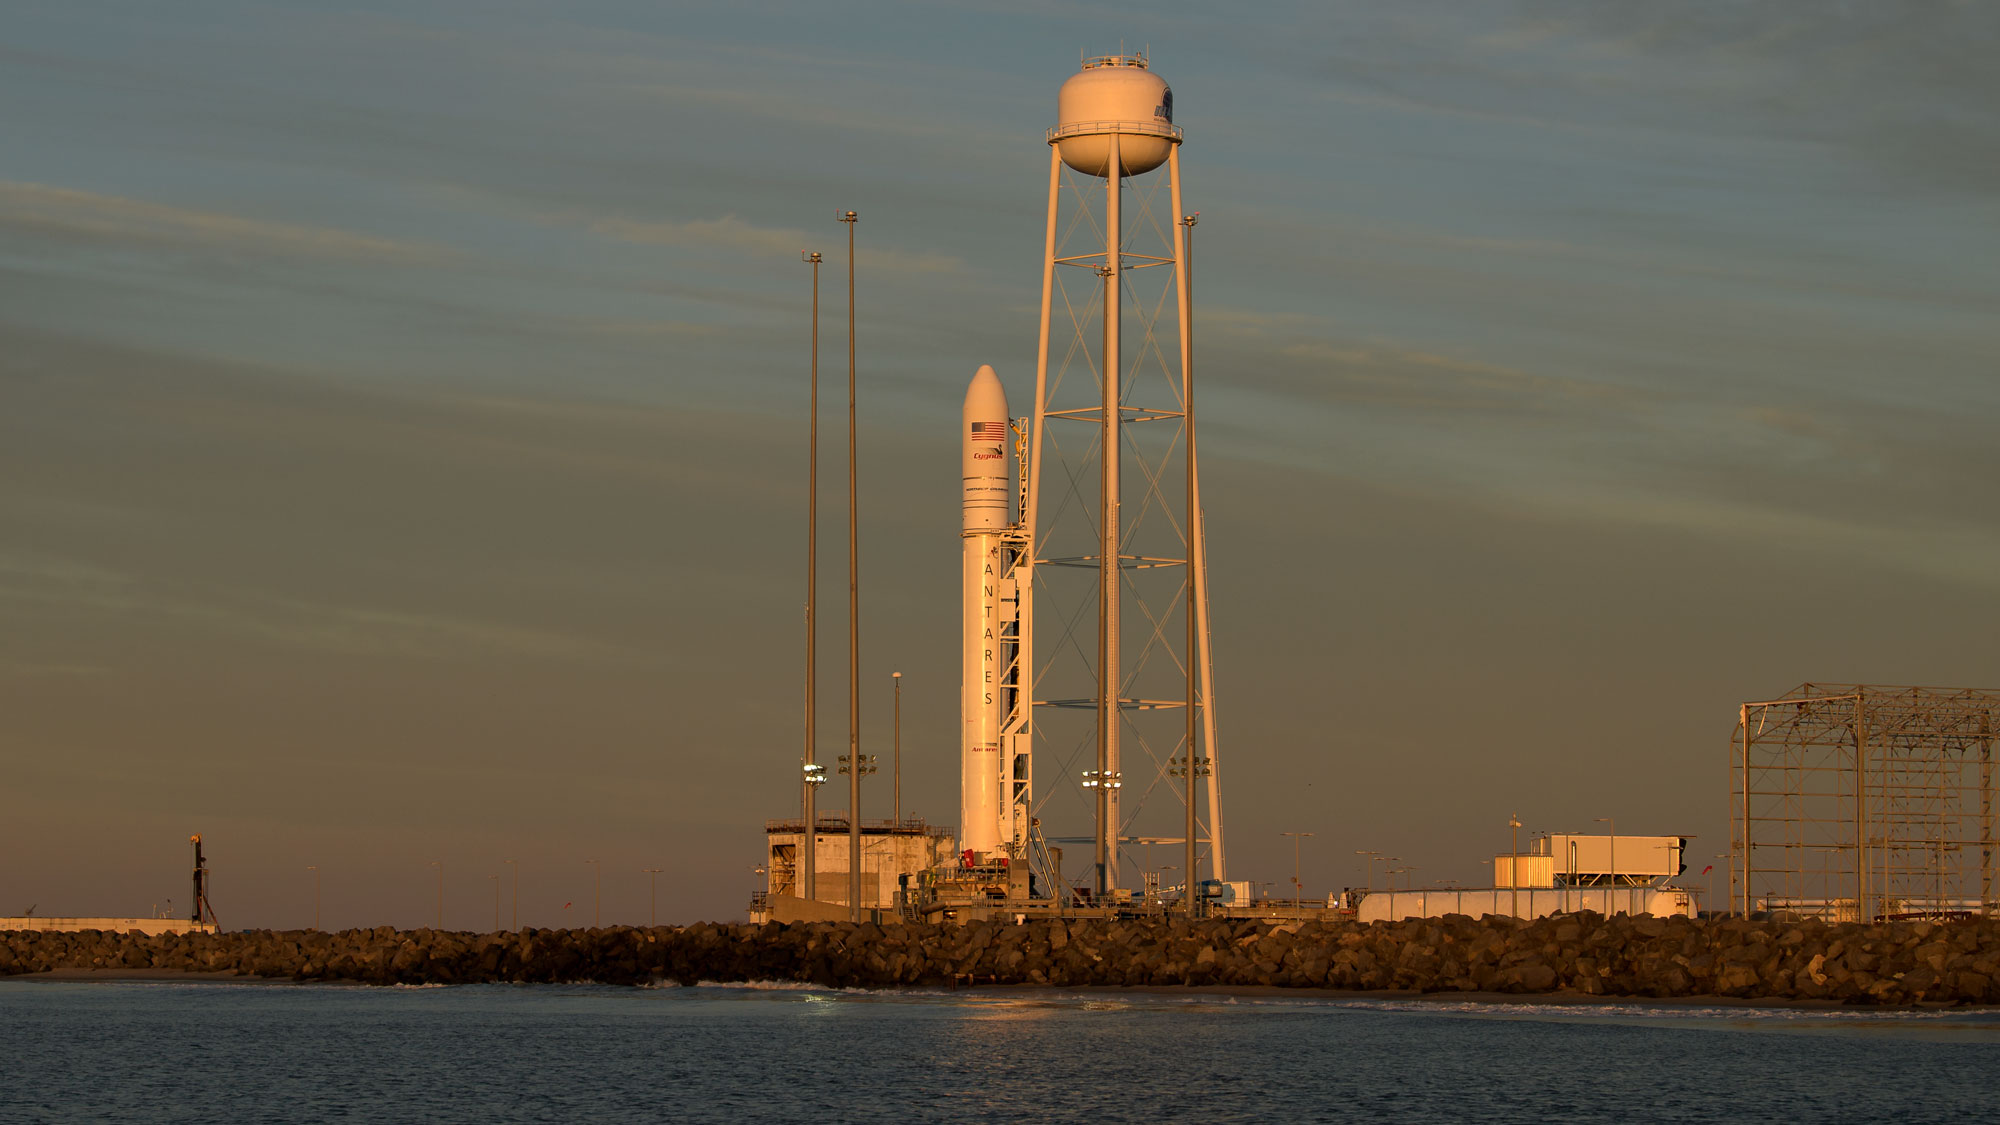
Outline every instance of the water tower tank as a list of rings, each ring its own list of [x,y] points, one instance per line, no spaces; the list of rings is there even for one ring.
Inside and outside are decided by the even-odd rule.
[[[1145,173],[1165,163],[1172,145],[1180,139],[1181,131],[1172,124],[1173,107],[1171,90],[1165,81],[1149,70],[1145,56],[1113,55],[1084,60],[1081,71],[1067,80],[1058,93],[1058,126],[1047,135],[1066,165],[1083,174],[1108,178],[1111,135],[1117,133],[1122,173],[1127,176]]]

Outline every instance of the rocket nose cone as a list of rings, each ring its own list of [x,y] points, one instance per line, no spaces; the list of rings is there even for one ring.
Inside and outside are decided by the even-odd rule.
[[[1004,421],[1008,418],[1005,390],[991,365],[981,365],[975,373],[968,387],[965,402],[965,411],[967,418],[997,419]]]
[[[990,532],[1006,528],[1011,505],[1011,443],[1010,422],[1004,390],[992,366],[981,365],[972,378],[965,398],[960,436],[964,489],[964,532]]]

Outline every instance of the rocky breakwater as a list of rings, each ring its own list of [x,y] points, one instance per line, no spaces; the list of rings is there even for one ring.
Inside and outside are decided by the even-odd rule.
[[[102,970],[136,973],[226,973],[254,977],[380,984],[589,981],[602,983],[796,981],[839,987],[991,985],[1299,987],[1362,991],[1548,993],[1660,998],[1715,997],[1880,1004],[2000,1002],[2000,921],[1898,922],[1871,925],[1611,917],[1585,913],[1528,921],[1457,916],[1388,924],[1165,919],[986,922],[961,926],[829,923],[547,930],[484,934],[429,930],[249,931],[214,934],[0,932],[0,975]]]

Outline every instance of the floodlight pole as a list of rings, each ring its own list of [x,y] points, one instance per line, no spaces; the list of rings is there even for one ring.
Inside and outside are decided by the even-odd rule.
[[[1612,889],[1607,899],[1607,907],[1615,906],[1615,889],[1617,885],[1618,876],[1615,853],[1616,838],[1614,818],[1613,817],[1594,818],[1596,822],[1607,823],[1609,834],[1609,884]],[[1606,909],[1607,916],[1614,914],[1616,910]]]
[[[894,690],[893,795],[893,818],[895,826],[900,827],[901,822],[900,805],[900,773],[901,685],[902,673],[895,670],[892,674]]]
[[[850,786],[849,831],[849,920],[860,922],[861,862],[860,802],[858,598],[858,530],[856,449],[855,274],[854,248],[857,213],[849,210],[838,218],[848,226],[848,505],[849,740]]]
[[[816,754],[816,580],[818,492],[817,487],[818,378],[819,270],[822,254],[802,251],[802,259],[812,266],[808,517],[806,627],[805,705],[802,792],[803,835],[801,841],[802,862],[798,892],[806,900],[816,899],[816,794],[818,783],[814,770]]]
[[[1294,840],[1295,860],[1293,881],[1295,894],[1294,907],[1302,907],[1303,900],[1302,893],[1302,884],[1300,878],[1300,845],[1303,838],[1313,836],[1312,832],[1292,831],[1281,832],[1281,836],[1289,837]]]
[[[1521,826],[1517,814],[1509,814],[1510,834],[1509,876],[1511,895],[1511,903],[1510,910],[1513,917],[1520,918],[1518,905],[1519,875],[1518,830]]]
[[[657,875],[664,869],[654,868],[644,869],[651,878],[651,891],[649,913],[649,927],[657,927]]]
[[[1184,427],[1187,447],[1185,504],[1188,517],[1185,618],[1186,636],[1186,681],[1185,738],[1187,769],[1185,780],[1184,866],[1185,880],[1184,905],[1191,918],[1198,912],[1198,899],[1196,894],[1197,832],[1196,798],[1198,725],[1197,692],[1199,671],[1197,586],[1194,577],[1198,539],[1194,532],[1194,515],[1198,502],[1196,483],[1193,348],[1191,320],[1193,230],[1199,215],[1187,214],[1180,219],[1178,261]],[[1175,204],[1179,203],[1179,182],[1176,163],[1174,182]]]
[[[514,859],[506,859],[502,862],[513,866],[512,912],[511,921],[513,930],[518,932],[519,928],[518,910],[519,892],[519,862]]]

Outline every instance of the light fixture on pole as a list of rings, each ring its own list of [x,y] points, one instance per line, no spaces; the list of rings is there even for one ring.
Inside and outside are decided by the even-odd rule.
[[[1511,892],[1511,915],[1517,919],[1520,915],[1518,902],[1519,876],[1518,829],[1522,826],[1517,814],[1510,814],[1509,822],[1510,830],[1509,880]]]
[[[1568,837],[1568,871],[1563,899],[1563,909],[1566,914],[1569,910],[1569,888],[1579,884],[1578,867],[1578,832],[1571,831],[1564,834]],[[1580,902],[1587,902],[1587,898],[1579,893]]]
[[[1200,646],[1199,586],[1195,579],[1195,537],[1190,534],[1184,608],[1185,640],[1185,726],[1183,737],[1187,753],[1176,775],[1184,780],[1184,858],[1187,888],[1185,909],[1191,918],[1197,915],[1198,897],[1194,894],[1197,854],[1196,778],[1209,774],[1209,758],[1197,756],[1199,727],[1198,718],[1200,662],[1194,658]],[[1191,528],[1199,509],[1195,448],[1196,442],[1192,316],[1193,300],[1193,230],[1198,220],[1198,212],[1181,216],[1182,236],[1180,306],[1184,376],[1182,394],[1187,450],[1187,471],[1185,475],[1185,507]],[[1179,203],[1177,180],[1174,203]]]
[[[849,754],[858,764],[860,753],[858,606],[858,517],[856,451],[855,271],[854,242],[858,213],[848,210],[838,217],[848,228],[848,575],[848,602]],[[849,844],[849,921],[862,921],[860,898],[861,887],[860,776],[858,771],[850,775]]]
[[[851,797],[849,866],[850,914],[858,914],[863,847],[860,832],[860,777],[877,773],[876,755],[856,755],[852,762],[849,755],[839,755],[838,760],[838,774],[849,776]]]
[[[1369,850],[1356,850],[1354,854],[1364,857],[1365,875],[1366,882],[1365,887],[1365,893],[1372,893],[1372,875],[1375,858],[1380,856],[1379,851]]]
[[[1195,783],[1198,778],[1209,776],[1212,767],[1208,757],[1191,754],[1169,759],[1169,775],[1184,780],[1185,845],[1184,860],[1188,892],[1184,907],[1190,915],[1198,914],[1202,901],[1195,893],[1197,854],[1196,849],[1198,828],[1196,816]],[[1188,737],[1191,745],[1194,734],[1194,719],[1190,713]]]
[[[320,905],[321,901],[320,892],[320,877],[318,865],[309,865],[307,869],[313,872],[314,884],[314,914],[313,929],[316,931],[320,929],[321,921]]]
[[[1281,836],[1293,838],[1294,843],[1295,861],[1292,881],[1294,886],[1294,907],[1300,907],[1303,903],[1302,884],[1300,878],[1300,846],[1302,839],[1314,835],[1310,832],[1287,831],[1279,833]]]
[[[891,673],[894,686],[893,767],[893,824],[899,828],[901,823],[900,780],[901,682],[902,674],[899,670]]]
[[[656,868],[643,869],[643,873],[647,873],[651,878],[651,889],[649,915],[649,927],[657,927],[657,876],[664,869]]]
[[[817,486],[819,273],[821,253],[801,251],[802,259],[812,266],[812,305],[811,328],[807,562],[805,702],[802,795],[802,863],[798,892],[807,900],[816,899],[816,788],[825,781],[823,767],[816,766],[816,580],[818,491]]]

